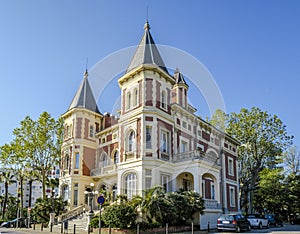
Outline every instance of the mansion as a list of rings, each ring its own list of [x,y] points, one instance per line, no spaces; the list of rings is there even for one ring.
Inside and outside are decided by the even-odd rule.
[[[144,27],[144,33],[140,42],[126,71],[118,80],[121,98],[121,108],[118,116],[100,112],[89,82],[88,71],[85,72],[82,82],[73,99],[67,111],[63,114],[65,133],[61,153],[60,190],[63,197],[68,201],[70,210],[87,203],[87,197],[84,192],[93,183],[95,189],[113,201],[117,195],[126,195],[129,199],[136,195],[143,196],[146,190],[156,186],[162,186],[167,193],[181,189],[188,190],[194,190],[202,196],[205,202],[204,214],[196,216],[195,223],[207,228],[208,221],[211,227],[215,226],[217,218],[221,213],[239,212],[239,196],[237,152],[239,142],[227,134],[219,130],[195,114],[196,109],[187,102],[189,87],[185,80],[183,75],[178,69],[171,75],[168,70],[150,33],[150,27],[147,21]],[[93,204],[96,208],[96,198]]]

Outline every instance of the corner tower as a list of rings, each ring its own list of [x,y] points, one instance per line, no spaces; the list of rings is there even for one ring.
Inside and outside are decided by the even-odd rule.
[[[94,134],[100,130],[100,123],[102,116],[99,110],[88,79],[88,71],[86,70],[82,81],[66,113],[62,115],[64,122],[64,138],[61,153],[61,164],[60,187],[63,198],[70,204],[69,208],[77,206],[80,204],[84,204],[84,196],[85,184],[90,184],[90,170],[95,168],[95,161],[97,145],[97,141]]]

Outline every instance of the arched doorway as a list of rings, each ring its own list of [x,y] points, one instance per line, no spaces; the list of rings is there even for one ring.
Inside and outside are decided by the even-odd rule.
[[[183,190],[185,191],[194,190],[194,177],[191,173],[187,172],[184,172],[180,174],[176,177],[176,186],[177,190]]]

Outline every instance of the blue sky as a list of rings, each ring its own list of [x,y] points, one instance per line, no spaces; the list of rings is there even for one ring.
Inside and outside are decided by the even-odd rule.
[[[89,69],[108,55],[121,49],[136,45],[143,34],[143,26],[146,20],[146,11],[147,5],[152,34],[156,43],[176,47],[194,56],[207,67],[217,83],[223,96],[227,112],[239,112],[242,107],[249,108],[256,106],[278,116],[287,127],[288,133],[295,136],[295,144],[300,148],[300,125],[298,121],[300,114],[298,101],[300,100],[299,85],[300,81],[300,2],[295,0],[284,1],[270,0],[239,1],[235,0],[221,1],[210,0],[204,1],[145,1],[141,0],[121,1],[92,1],[62,0],[28,1],[2,0],[0,4],[0,53],[1,81],[0,90],[1,98],[0,145],[7,143],[12,139],[12,130],[28,115],[35,119],[44,111],[50,112],[54,117],[58,117],[66,111],[82,79],[86,65]],[[191,101],[201,116],[207,116],[208,112],[201,96],[193,95]],[[110,96],[100,100],[100,108],[102,112],[111,111]],[[110,88],[117,90],[118,86],[115,82]]]

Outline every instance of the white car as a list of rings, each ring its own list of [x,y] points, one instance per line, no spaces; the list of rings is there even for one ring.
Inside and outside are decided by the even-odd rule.
[[[267,228],[269,228],[269,223],[268,219],[267,219],[263,216],[259,214],[249,214],[245,217],[247,217],[247,219],[250,223],[251,227],[255,227],[261,229],[264,227]]]

